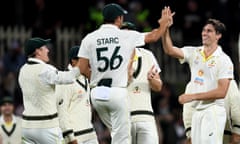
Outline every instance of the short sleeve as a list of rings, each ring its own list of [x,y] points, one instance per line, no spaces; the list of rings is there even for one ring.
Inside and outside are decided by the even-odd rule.
[[[86,36],[82,41],[80,45],[80,48],[78,53],[78,57],[81,57],[89,59],[90,57],[89,48],[87,44],[88,42],[88,36]]]
[[[162,72],[161,71],[160,67],[157,61],[155,56],[154,56],[152,52],[150,52],[150,54],[153,64],[155,67],[158,73]]]
[[[123,34],[127,36],[127,40],[129,40],[129,42],[133,43],[135,47],[140,47],[144,45],[145,45],[145,37],[146,33],[141,33],[136,31],[128,30],[122,30],[126,33]]]
[[[196,48],[187,46],[185,47],[180,48],[182,51],[184,55],[184,58],[183,59],[179,59],[179,62],[182,64],[186,62],[188,62],[188,64],[190,60],[192,55],[193,55],[195,49]]]
[[[226,57],[222,57],[220,58],[221,62],[220,60],[220,65],[218,66],[219,70],[218,75],[218,79],[230,78],[233,79],[234,77],[234,69],[233,64],[231,60],[227,55]]]
[[[135,38],[136,38],[135,45],[137,47],[139,47],[145,45],[145,35],[147,34],[143,33],[138,33],[137,31]]]

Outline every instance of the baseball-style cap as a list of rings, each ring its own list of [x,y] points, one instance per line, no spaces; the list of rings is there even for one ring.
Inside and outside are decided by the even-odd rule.
[[[74,46],[70,48],[68,58],[70,60],[76,58],[78,58],[78,53],[80,46]]]
[[[124,21],[121,27],[121,29],[126,29],[133,30],[137,30],[137,29],[136,25],[130,22],[126,21],[125,23]]]
[[[0,101],[0,105],[2,105],[6,103],[10,103],[13,104],[14,102],[13,97],[9,96],[4,96]]]
[[[114,3],[110,3],[110,4],[105,5],[103,9],[103,16],[105,20],[113,20],[117,17],[128,13],[127,11],[123,9],[120,5]]]
[[[43,46],[48,44],[51,40],[52,39],[44,39],[37,37],[33,37],[35,38],[32,38],[26,41],[25,46],[25,50],[24,48],[25,52],[25,53],[28,57],[28,55],[33,54],[34,51],[39,48]]]

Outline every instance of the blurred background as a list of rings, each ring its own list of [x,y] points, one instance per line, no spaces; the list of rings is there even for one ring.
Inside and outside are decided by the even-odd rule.
[[[51,50],[51,63],[61,70],[65,69],[68,63],[66,54],[71,46],[80,44],[83,37],[88,33],[96,29],[102,24],[103,20],[101,13],[103,6],[108,3],[114,2],[119,4],[129,12],[124,19],[136,24],[139,31],[146,32],[158,26],[157,20],[161,15],[161,11],[164,6],[170,6],[172,10],[176,12],[174,19],[174,24],[171,29],[172,36],[174,44],[179,47],[187,45],[201,45],[201,31],[205,21],[209,18],[215,18],[221,20],[227,26],[227,31],[223,37],[220,44],[222,45],[223,49],[231,58],[235,67],[235,79],[239,82],[239,57],[240,7],[240,0],[144,0],[90,0],[86,1],[68,0],[5,0],[0,2],[0,92],[0,96],[7,95],[14,97],[15,103],[15,113],[20,116],[23,110],[22,99],[22,95],[17,81],[19,69],[26,61],[23,51],[23,45],[26,39],[33,37],[52,38],[51,44],[49,46]],[[145,48],[153,51],[157,59],[162,70],[161,77],[164,83],[162,91],[158,93],[152,93],[153,107],[159,128],[159,134],[161,143],[166,144],[185,144],[185,138],[182,120],[182,107],[177,101],[179,95],[184,91],[185,85],[188,81],[190,77],[188,66],[184,64],[181,66],[177,60],[163,54],[161,41],[152,44],[145,45]],[[95,119],[94,123],[99,136],[100,144],[109,144],[109,133],[99,119]]]

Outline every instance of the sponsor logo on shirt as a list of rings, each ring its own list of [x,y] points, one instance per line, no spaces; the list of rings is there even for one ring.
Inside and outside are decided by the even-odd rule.
[[[201,77],[204,75],[204,71],[203,70],[199,70],[198,73],[198,78],[197,76],[194,80],[194,83],[201,85],[205,84],[204,83],[204,79]]]
[[[201,76],[199,77],[203,76],[204,73],[203,70],[199,70],[198,72],[198,76]]]
[[[77,97],[81,99],[83,98],[84,94],[84,93],[80,88],[77,93]]]
[[[199,77],[197,77],[194,79],[194,83],[201,85],[205,84],[204,83],[204,79]]]

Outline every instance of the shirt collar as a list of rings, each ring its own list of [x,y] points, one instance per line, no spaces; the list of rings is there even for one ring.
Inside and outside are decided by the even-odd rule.
[[[105,24],[101,25],[101,28],[111,28],[118,29],[119,31],[119,27],[115,26],[117,25],[111,24]]]
[[[14,115],[12,113],[12,123],[16,123],[16,119]],[[1,123],[5,123],[4,124],[6,123],[2,115],[0,118]]]
[[[207,59],[204,53],[204,47],[199,48],[201,49],[200,52],[204,59],[204,61],[206,61],[214,57],[220,56],[221,52],[222,54],[222,50],[221,46],[218,46],[216,50],[211,54],[213,55],[210,55]]]
[[[35,58],[28,58],[28,61],[36,62],[42,64],[47,64],[45,62],[39,59]]]

